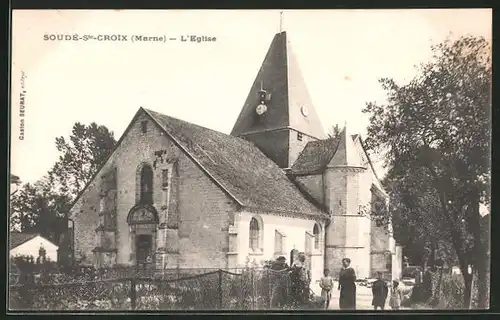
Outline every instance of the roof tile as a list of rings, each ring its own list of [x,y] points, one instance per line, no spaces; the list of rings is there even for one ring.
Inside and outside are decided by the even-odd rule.
[[[26,233],[14,232],[10,232],[9,237],[10,239],[9,244],[9,248],[10,250],[17,247],[22,244],[38,236],[38,234],[34,233]]]
[[[336,153],[340,138],[330,138],[329,139],[312,141],[308,142],[306,146],[297,159],[293,165],[291,169],[293,174],[309,173],[317,172],[323,170],[327,165]]]

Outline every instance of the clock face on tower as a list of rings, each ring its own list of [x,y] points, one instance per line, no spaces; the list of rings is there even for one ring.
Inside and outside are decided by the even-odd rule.
[[[257,114],[260,115],[264,114],[267,110],[267,106],[265,104],[261,104],[257,106],[256,111]]]
[[[308,111],[306,106],[302,106],[301,108],[301,112],[304,117],[307,117],[308,115]]]

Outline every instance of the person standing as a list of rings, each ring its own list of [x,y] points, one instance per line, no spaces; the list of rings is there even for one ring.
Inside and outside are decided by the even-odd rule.
[[[339,284],[338,288],[340,291],[339,305],[340,309],[351,310],[356,310],[356,283],[355,285],[356,275],[354,269],[350,267],[351,260],[349,258],[345,258],[341,261],[343,266],[339,274]]]
[[[271,307],[279,309],[285,306],[287,298],[286,278],[286,274],[290,268],[286,262],[286,258],[280,255],[276,260],[271,266],[269,271],[271,276],[272,291],[271,300]]]
[[[396,280],[394,280],[392,285],[390,301],[389,303],[391,308],[394,310],[399,310],[401,303],[403,295],[402,291],[399,286],[399,282]]]
[[[382,278],[382,272],[377,272],[377,280],[373,283],[372,288],[372,292],[373,296],[372,305],[374,306],[374,310],[377,310],[377,307],[384,311],[386,301],[388,294],[388,287],[386,283]]]
[[[306,265],[306,259],[305,254],[299,253],[298,260],[294,262],[291,268],[292,293],[293,299],[295,305],[304,305],[308,299],[309,295],[310,285],[310,272]]]
[[[329,270],[325,268],[324,272],[324,276],[320,279],[320,286],[322,290],[321,294],[322,298],[325,302],[325,309],[328,309],[331,298],[331,291],[334,285],[334,283],[333,279],[329,274]]]

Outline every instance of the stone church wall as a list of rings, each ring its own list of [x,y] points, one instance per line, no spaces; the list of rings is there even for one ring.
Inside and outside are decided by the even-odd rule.
[[[284,255],[288,263],[290,263],[290,254],[293,249],[308,253],[311,260],[311,272],[312,280],[311,284],[312,288],[315,292],[319,290],[318,282],[323,273],[324,265],[324,222],[319,222],[320,238],[318,249],[314,248],[313,228],[317,222],[314,220],[297,217],[292,218],[288,216],[275,214],[246,212],[238,213],[235,226],[237,226],[237,249],[238,254],[237,263],[237,267],[244,267],[247,259],[251,262],[254,261],[259,264],[264,261],[273,259],[280,255]],[[250,238],[249,228],[252,217],[257,217],[262,224],[263,228],[262,241],[262,251],[254,252],[250,249]],[[276,242],[275,234],[276,230],[284,236],[281,248],[281,252],[276,252]]]
[[[178,254],[173,265],[183,267],[226,267],[227,263],[228,237],[227,232],[235,207],[234,202],[217,186],[185,155],[171,142],[167,139],[162,131],[144,114],[140,114],[110,158],[82,195],[71,211],[75,226],[75,256],[85,264],[92,264],[93,250],[97,245],[95,229],[99,223],[99,209],[100,189],[98,184],[100,177],[113,168],[117,169],[117,230],[116,245],[118,249],[116,263],[124,265],[135,264],[134,247],[127,219],[128,212],[136,203],[136,194],[138,166],[142,163],[147,163],[152,166],[155,159],[155,151],[166,150],[168,155],[174,163],[172,169],[178,178],[174,175],[171,187],[176,189],[169,194],[176,199],[170,199],[168,208],[162,206],[164,199],[161,191],[161,170],[153,168],[153,200],[160,217],[160,224],[165,223],[169,216],[178,219],[178,229],[158,234],[167,238],[169,234],[174,235],[170,242],[177,248],[169,251]],[[141,122],[148,120],[147,133],[142,133]],[[171,260],[176,256],[169,255]],[[169,244],[167,239],[167,250]]]
[[[201,268],[227,268],[227,254],[229,250],[228,230],[233,221],[233,217],[237,207],[234,202],[200,170],[197,166],[186,157],[182,155],[179,167],[179,175],[182,177],[179,192],[180,217],[179,232],[180,267]]]
[[[72,229],[74,224],[74,255],[76,261],[83,265],[93,265],[93,254],[92,250],[97,246],[97,239],[95,229],[99,224],[99,210],[100,188],[99,189],[100,175],[90,184],[82,197],[76,202],[71,211],[70,215],[73,220],[73,225],[70,220],[68,227]]]

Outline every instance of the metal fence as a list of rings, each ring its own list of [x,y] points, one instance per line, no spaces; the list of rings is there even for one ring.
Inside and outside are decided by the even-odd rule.
[[[13,311],[48,310],[158,310],[263,310],[287,308],[291,305],[290,294],[291,284],[288,272],[275,271],[270,269],[246,268],[248,269],[195,269],[151,270],[141,273],[137,270],[132,276],[124,277],[102,277],[88,281],[83,279],[70,282],[38,284],[15,284],[9,286],[9,309]],[[121,275],[118,271],[114,275]]]

